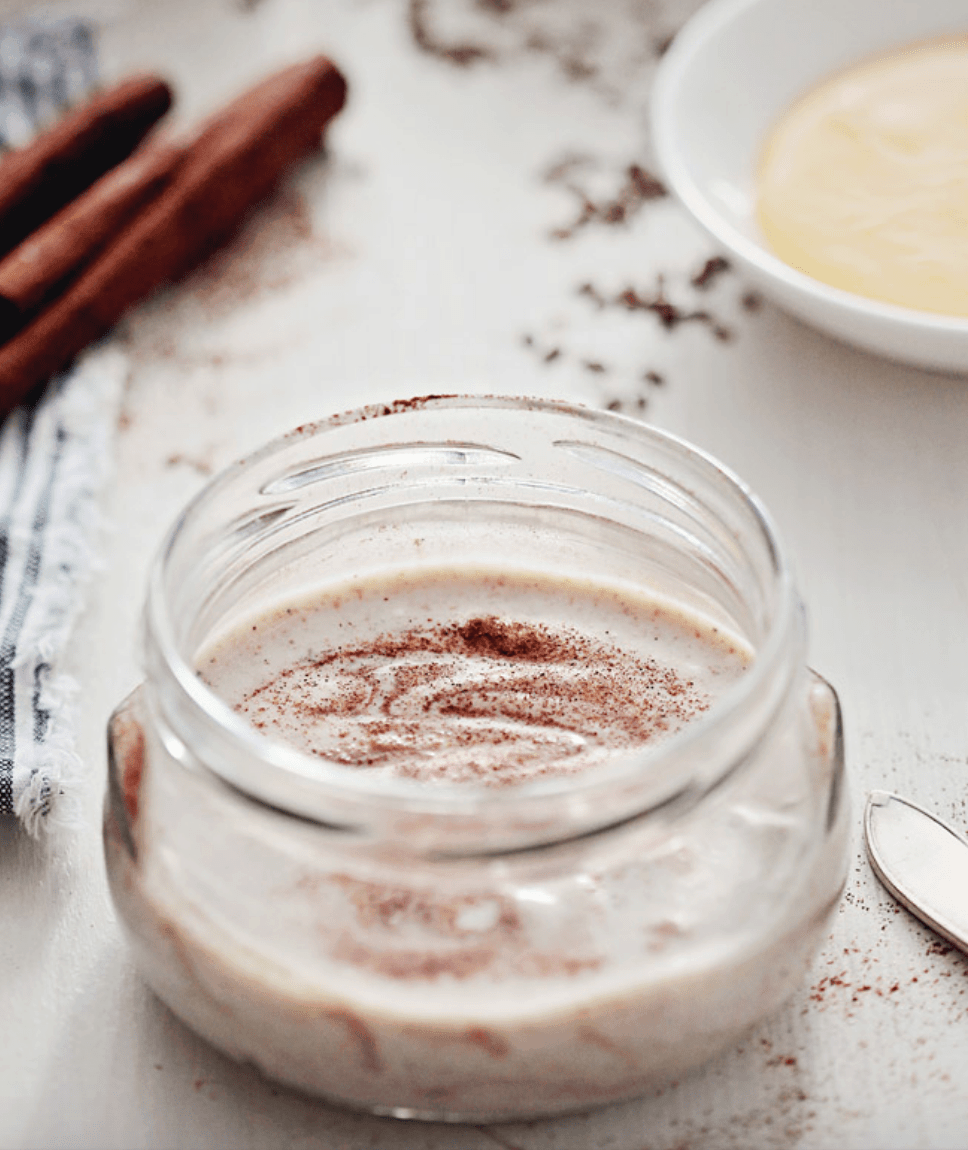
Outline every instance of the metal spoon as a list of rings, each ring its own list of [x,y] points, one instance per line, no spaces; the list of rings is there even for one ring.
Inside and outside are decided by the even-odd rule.
[[[868,795],[864,822],[868,851],[872,867],[882,883],[899,902],[944,938],[968,953],[968,840],[938,818],[896,794],[875,790]]]

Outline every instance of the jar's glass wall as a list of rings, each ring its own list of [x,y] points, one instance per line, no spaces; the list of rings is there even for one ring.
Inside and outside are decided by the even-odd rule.
[[[846,818],[841,799],[842,750],[836,695],[805,668],[800,606],[772,530],[754,499],[716,464],[675,440],[620,419],[551,403],[444,400],[301,432],[230,471],[187,510],[154,573],[147,609],[147,682],[113,717],[105,844],[114,898],[148,980],[181,1018],[228,1053],[302,1089],[376,1112],[482,1121],[567,1111],[643,1093],[712,1055],[785,1000],[801,977],[844,879]],[[724,696],[708,723],[595,779],[494,796],[425,797],[376,791],[257,740],[199,687],[191,666],[199,646],[258,604],[351,574],[458,562],[544,570],[656,588],[742,635],[755,654],[742,688]]]
[[[173,728],[191,727],[193,744],[207,744],[206,759],[263,798],[312,815],[358,822],[373,813],[352,804],[357,782],[288,755],[280,772],[248,769],[252,756],[262,754],[191,669],[200,645],[232,627],[259,603],[296,597],[308,587],[385,572],[459,564],[609,580],[664,595],[744,637],[757,654],[753,671],[738,689],[757,702],[719,714],[714,755],[698,740],[693,757],[681,753],[674,764],[607,780],[580,807],[571,802],[576,832],[691,789],[698,795],[730,761],[742,757],[789,687],[790,670],[802,662],[802,630],[790,574],[779,561],[772,532],[755,500],[716,464],[670,437],[619,418],[558,404],[492,400],[440,400],[301,431],[257,454],[212,485],[182,517],[152,580],[147,605],[147,673],[162,713]],[[324,810],[314,798],[324,777],[330,788]]]

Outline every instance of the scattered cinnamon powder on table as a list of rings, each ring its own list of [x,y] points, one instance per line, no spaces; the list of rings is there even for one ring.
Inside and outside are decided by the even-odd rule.
[[[438,0],[407,0],[405,18],[411,42],[423,53],[451,66],[465,69],[479,63],[496,64],[524,56],[541,56],[553,62],[560,76],[570,83],[588,85],[611,103],[620,103],[643,58],[653,61],[660,57],[671,40],[670,30],[662,24],[666,18],[650,6],[626,6],[617,22],[613,14],[583,3],[567,5],[557,0],[465,0],[465,4],[443,3]],[[602,49],[610,31],[615,35],[626,57],[631,57],[619,66]],[[466,24],[464,32],[444,34],[439,27],[446,22],[447,28]]]
[[[265,203],[231,245],[214,255],[185,281],[184,289],[208,315],[221,314],[264,293],[285,287],[322,265],[332,253],[327,242],[314,234],[309,207],[303,195],[291,187],[285,187]]]
[[[730,329],[717,321],[707,309],[689,309],[670,302],[665,291],[665,277],[660,273],[656,279],[656,286],[653,292],[645,294],[630,286],[612,297],[606,297],[588,281],[578,288],[578,294],[587,297],[600,308],[621,307],[628,311],[640,311],[655,314],[663,328],[672,330],[685,323],[698,323],[708,327],[716,339],[722,342],[728,341],[734,336]]]
[[[651,3],[614,9],[558,0],[406,0],[406,17],[410,40],[421,53],[452,67],[466,68],[479,64],[490,69],[519,64],[531,54],[552,60],[560,77],[569,82],[581,84],[611,107],[628,109],[638,116],[646,112],[656,63],[671,41],[678,25],[698,4]],[[571,215],[547,228],[550,241],[580,245],[584,236],[607,229],[633,233],[654,205],[668,205],[667,189],[649,165],[650,147],[646,137],[638,154],[619,164],[579,149],[566,151],[540,171],[541,183],[562,189],[572,203]],[[731,306],[728,319],[721,318],[711,298],[723,299],[720,283],[733,273],[727,260],[714,254],[702,259],[691,273],[666,255],[667,265],[656,267],[654,288],[629,286],[618,292],[605,291],[586,281],[581,293],[603,310],[655,317],[661,332],[674,334],[688,327],[705,327],[718,343],[729,343],[738,324]],[[545,368],[577,372],[602,380],[601,405],[620,410],[644,411],[658,379],[666,378],[660,361],[630,366],[605,353],[605,343],[614,348],[614,321],[604,323],[601,353],[596,346],[598,329],[579,319],[581,350],[569,339],[560,314],[549,324],[554,335],[530,333],[522,338]],[[735,303],[740,314],[756,312],[760,299],[749,290]],[[640,273],[643,249],[639,242],[629,246],[631,274]],[[710,303],[694,298],[695,292],[710,296]]]
[[[693,276],[690,282],[697,289],[704,290],[711,286],[718,277],[730,269],[729,261],[722,257],[716,256],[708,259],[701,270]]]
[[[647,292],[631,286],[607,295],[589,280],[581,284],[576,290],[577,295],[593,304],[598,311],[608,310],[654,316],[662,331],[673,333],[685,325],[706,327],[717,342],[727,343],[734,338],[734,330],[707,307],[699,307],[670,299],[664,274],[658,273],[654,290]],[[602,405],[611,410],[633,410],[640,413],[646,409],[651,391],[666,384],[665,374],[649,366],[639,371],[619,395],[603,394]],[[528,332],[522,338],[522,344],[536,354],[545,365],[570,360],[586,373],[600,377],[616,374],[608,360],[581,355],[574,356],[559,342],[549,346]],[[721,257],[711,257],[688,279],[688,285],[698,291],[709,291],[718,279],[731,271],[729,263]],[[744,310],[755,311],[759,305],[759,296],[748,291],[740,300]]]
[[[546,182],[560,184],[575,197],[579,210],[570,224],[554,228],[549,235],[556,240],[570,239],[581,229],[593,222],[611,226],[628,225],[646,203],[666,196],[667,192],[662,183],[638,163],[632,162],[626,166],[621,185],[611,197],[595,200],[576,178],[568,166],[559,161],[548,170],[545,177]]]
[[[262,203],[230,244],[221,249],[180,282],[175,290],[160,296],[126,318],[119,332],[133,363],[141,365],[163,360],[173,362],[187,370],[198,368],[222,369],[223,365],[260,363],[276,354],[272,345],[241,350],[231,344],[199,347],[188,346],[181,336],[186,328],[196,328],[199,316],[211,321],[231,314],[235,309],[309,278],[343,255],[335,243],[314,231],[308,203],[299,189],[286,185]],[[122,413],[122,431],[132,421],[129,412]],[[194,461],[179,453],[179,462],[194,465]]]
[[[448,43],[440,39],[430,20],[430,0],[408,0],[407,9],[407,22],[412,41],[422,52],[459,67],[467,67],[479,61],[492,59],[495,55],[489,47],[468,43]]]

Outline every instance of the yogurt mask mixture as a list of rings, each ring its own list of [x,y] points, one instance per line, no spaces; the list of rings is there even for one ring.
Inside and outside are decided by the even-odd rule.
[[[131,738],[122,775],[138,793],[125,796],[140,848],[137,869],[111,840],[113,894],[134,932],[140,964],[163,999],[217,1046],[290,1084],[361,1107],[390,1112],[482,1118],[573,1110],[643,1092],[707,1057],[783,1000],[799,979],[840,882],[804,864],[811,788],[794,770],[777,796],[775,758],[802,759],[798,728],[785,732],[748,771],[742,794],[664,831],[638,825],[568,848],[573,855],[464,860],[449,868],[305,838],[297,822],[269,834],[255,817],[242,837],[224,841],[212,830],[219,813],[206,784],[141,768],[158,752]],[[666,600],[591,581],[453,569],[329,588],[273,609],[222,634],[198,656],[198,671],[218,693],[269,735],[336,759],[355,770],[508,794],[527,779],[574,773],[674,732],[703,714],[744,673],[752,653],[736,636]],[[153,851],[152,823],[176,829],[197,859],[171,849]],[[772,906],[773,925],[764,939],[759,905]]]
[[[499,786],[583,771],[672,734],[705,711],[712,700],[736,679],[751,658],[746,644],[660,600],[636,599],[615,589],[523,575],[439,571],[428,575],[405,575],[328,591],[281,607],[238,628],[199,658],[200,677],[260,730],[299,749],[367,772],[431,783],[465,783]]]

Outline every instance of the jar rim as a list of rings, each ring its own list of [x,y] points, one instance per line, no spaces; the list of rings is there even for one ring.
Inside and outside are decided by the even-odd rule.
[[[601,799],[627,792],[637,816],[679,802],[697,799],[738,765],[744,748],[725,734],[738,715],[760,708],[762,726],[782,704],[794,675],[803,667],[801,610],[791,567],[769,512],[744,481],[714,457],[679,436],[621,414],[561,400],[515,396],[452,393],[361,406],[294,428],[226,467],[194,496],[167,532],[150,568],[144,615],[145,651],[149,677],[162,676],[178,696],[173,710],[217,736],[221,753],[200,763],[219,780],[251,799],[308,821],[356,830],[376,808],[392,815],[498,824],[510,809],[530,812],[542,823],[561,813],[580,828],[611,821],[592,812],[618,809]],[[302,440],[322,438],[345,426],[432,409],[497,408],[566,417],[640,441],[649,440],[679,454],[729,491],[754,524],[769,560],[775,606],[749,668],[699,717],[667,739],[645,749],[615,756],[604,764],[573,774],[530,780],[508,788],[473,787],[465,783],[428,785],[404,778],[374,778],[358,769],[300,751],[262,734],[205,684],[179,649],[168,594],[169,566],[181,535],[217,494],[253,467]],[[676,783],[642,802],[640,790],[646,770]],[[676,769],[677,762],[696,764],[715,760],[716,770]],[[723,745],[734,747],[724,763]]]

